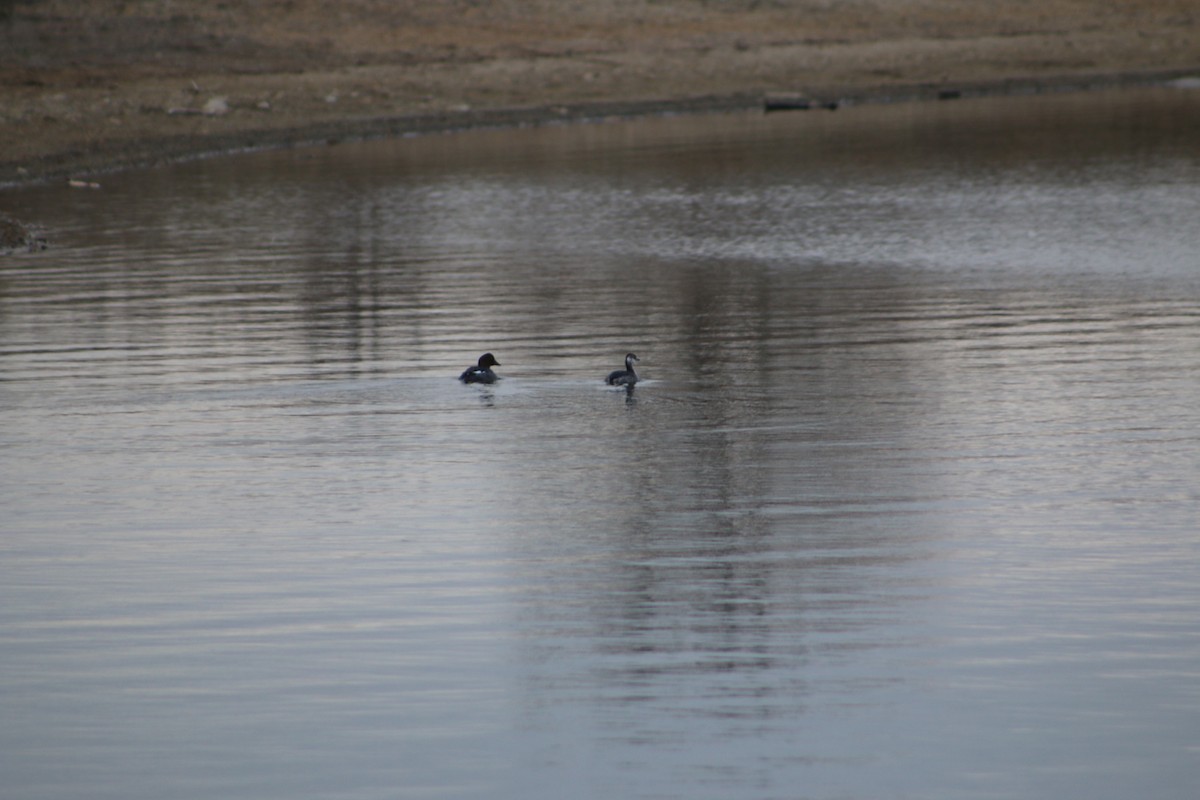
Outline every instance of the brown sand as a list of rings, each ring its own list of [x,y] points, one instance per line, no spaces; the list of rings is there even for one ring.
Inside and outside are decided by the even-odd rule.
[[[1200,74],[1200,3],[1191,0],[567,0],[93,0],[0,0],[0,184],[53,179],[211,152],[463,126],[674,109],[752,107],[772,92],[879,99],[941,89],[979,91],[1092,86]]]

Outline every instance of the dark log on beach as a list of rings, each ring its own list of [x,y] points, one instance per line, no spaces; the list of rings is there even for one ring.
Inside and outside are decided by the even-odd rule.
[[[836,110],[840,101],[831,99],[819,99],[796,95],[769,95],[764,97],[763,104],[764,111],[768,113],[774,112],[817,109]]]

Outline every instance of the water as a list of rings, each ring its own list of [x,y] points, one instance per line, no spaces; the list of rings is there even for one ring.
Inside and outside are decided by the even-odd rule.
[[[730,115],[465,134],[248,156],[102,178],[102,190],[36,189],[0,195],[2,207],[50,228],[53,250],[0,260],[0,719],[0,775],[11,798],[885,798],[1192,798],[1200,770],[1200,94],[1148,92],[845,109],[834,114]],[[461,386],[454,378],[484,350],[496,353],[504,380],[492,387]],[[631,394],[601,383],[632,349],[644,379]]]

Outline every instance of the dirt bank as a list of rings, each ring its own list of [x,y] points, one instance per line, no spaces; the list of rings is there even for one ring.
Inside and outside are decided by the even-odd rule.
[[[0,184],[69,176],[223,150],[501,122],[646,111],[658,108],[733,108],[754,105],[771,92],[878,97],[941,86],[992,91],[1011,87],[1075,86],[1200,73],[1200,6],[1193,0],[1143,0],[1122,5],[1098,0],[1019,0],[1002,4],[981,0],[588,0],[347,0],[333,4],[317,0],[90,0],[0,0],[0,74]]]

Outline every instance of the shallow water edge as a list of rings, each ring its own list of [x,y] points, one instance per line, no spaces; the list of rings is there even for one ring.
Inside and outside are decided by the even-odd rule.
[[[0,189],[52,182],[72,177],[91,176],[264,150],[335,145],[340,143],[481,129],[521,127],[662,115],[738,112],[767,106],[768,94],[749,92],[624,101],[601,101],[519,107],[467,109],[457,112],[347,119],[296,127],[254,128],[228,133],[180,136],[99,143],[89,151],[54,154],[28,162],[0,162]],[[1162,85],[1196,76],[1198,69],[1187,69],[1105,72],[1032,77],[1013,76],[985,81],[952,81],[862,85],[793,87],[787,92],[818,99],[814,110],[841,106],[1094,91]]]

